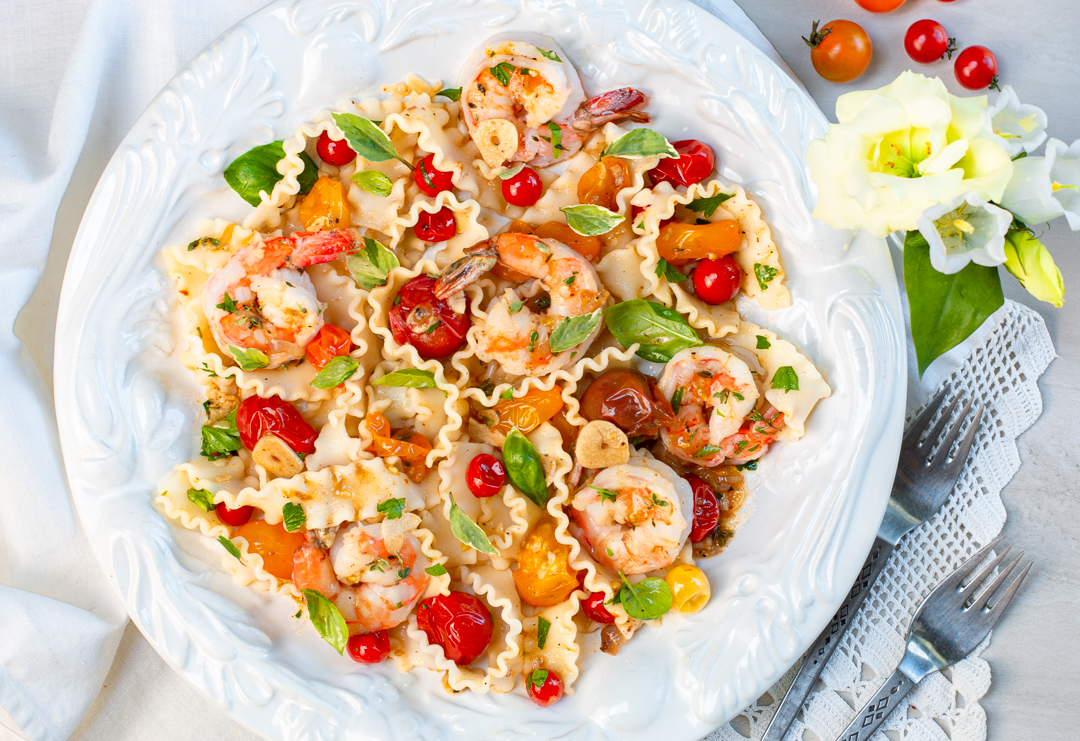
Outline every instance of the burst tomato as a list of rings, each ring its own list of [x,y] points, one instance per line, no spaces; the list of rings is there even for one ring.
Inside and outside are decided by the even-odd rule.
[[[704,224],[671,223],[661,228],[655,244],[660,257],[675,266],[685,265],[694,260],[706,258],[716,259],[735,251],[742,243],[743,235],[739,221],[726,219],[720,221]]]
[[[682,140],[671,143],[679,154],[679,158],[669,158],[661,159],[658,165],[649,171],[649,175],[654,185],[663,182],[669,182],[673,187],[682,186],[687,187],[692,184],[705,180],[715,169],[715,156],[713,150],[707,145],[697,140]]]
[[[414,227],[414,234],[423,241],[434,243],[443,242],[448,240],[456,234],[456,224],[453,210],[448,207],[444,207],[434,214],[423,210],[419,212],[417,223]]]
[[[598,163],[584,173],[578,181],[577,196],[579,204],[591,204],[615,211],[617,206],[616,199],[618,192],[630,184],[630,171],[625,161],[615,157],[603,157]]]
[[[335,357],[349,355],[353,348],[350,334],[344,329],[335,325],[324,324],[317,335],[305,348],[305,357],[317,370],[321,370]]]
[[[337,179],[325,176],[321,176],[301,202],[297,213],[306,230],[314,232],[340,228],[347,228],[351,226],[351,216],[343,184]]]
[[[596,260],[603,246],[603,241],[598,237],[591,237],[578,234],[565,223],[554,221],[549,221],[537,227],[532,231],[535,235],[543,239],[554,239],[564,244],[577,252],[591,262]]]
[[[581,414],[590,421],[603,420],[613,423],[631,437],[643,436],[653,437],[659,434],[660,429],[674,419],[670,404],[659,390],[654,380],[634,370],[615,369],[605,372],[590,384],[581,400]]]
[[[720,511],[719,503],[714,491],[706,482],[699,478],[687,475],[686,479],[690,484],[694,493],[694,515],[690,537],[693,542],[700,542],[716,529],[719,521]]]
[[[586,599],[582,600],[581,605],[584,614],[590,619],[596,622],[604,624],[610,624],[614,622],[615,618],[604,606],[604,600],[605,596],[603,592],[596,592],[590,594]]]
[[[401,345],[412,345],[423,359],[438,359],[450,356],[464,345],[467,332],[471,325],[468,298],[464,315],[455,313],[447,301],[435,298],[433,293],[435,279],[425,274],[414,278],[402,286],[389,313],[389,322],[393,338]]]
[[[375,664],[381,662],[390,651],[390,643],[386,631],[378,631],[374,633],[356,635],[349,638],[346,648],[350,658],[359,663]]]
[[[497,495],[504,485],[506,480],[506,471],[502,462],[494,456],[489,454],[480,454],[473,457],[467,468],[466,479],[469,490],[475,497],[485,498]]]
[[[314,452],[315,448],[314,444],[318,433],[301,415],[292,404],[275,395],[267,398],[251,396],[241,402],[237,410],[236,421],[238,432],[242,442],[249,450],[253,450],[260,440],[265,434],[271,433],[282,439],[294,452],[307,455]]]
[[[216,516],[225,524],[234,527],[238,527],[249,521],[253,513],[254,508],[251,506],[242,506],[235,509],[231,509],[226,506],[224,502],[220,502],[215,507]]]
[[[429,196],[435,196],[440,192],[453,190],[453,173],[436,169],[433,162],[433,154],[429,154],[418,162],[414,168],[413,175],[414,181],[421,191]]]
[[[236,529],[232,537],[241,537],[248,541],[248,551],[262,556],[265,571],[280,579],[293,579],[293,555],[296,549],[304,543],[304,533],[300,531],[292,533],[287,532],[281,523],[272,525],[264,520],[251,520]]]
[[[695,293],[701,300],[710,305],[716,305],[731,300],[737,292],[743,277],[743,273],[737,262],[730,254],[717,260],[707,259],[702,260],[695,266],[693,274],[693,282]]]
[[[543,189],[542,181],[536,171],[526,166],[514,176],[501,181],[501,189],[503,197],[509,204],[522,207],[528,207],[534,205],[542,195]]]
[[[447,658],[459,665],[467,665],[476,660],[487,648],[492,638],[494,626],[492,618],[484,602],[476,596],[465,592],[453,591],[446,595],[436,595],[421,602],[416,613],[418,627],[425,632],[430,643],[442,647]]]
[[[331,139],[328,132],[324,131],[320,136],[316,144],[317,153],[324,163],[337,167],[341,167],[350,163],[357,157],[356,152],[351,148],[346,140],[337,140]]]
[[[825,24],[819,31],[817,20],[813,24],[812,32],[809,38],[802,38],[811,48],[811,62],[820,76],[829,81],[839,83],[849,82],[860,76],[868,66],[872,55],[872,45],[869,37],[860,25],[846,20],[836,20]]]
[[[500,400],[493,408],[498,418],[492,429],[495,434],[506,435],[515,427],[525,434],[530,432],[544,422],[548,421],[562,410],[564,403],[562,397],[562,387],[556,384],[549,390],[534,388],[521,397]]]
[[[524,678],[529,698],[536,704],[542,707],[548,707],[562,697],[563,691],[563,685],[560,677],[556,672],[546,669],[537,669]]]
[[[518,551],[517,569],[512,574],[519,593],[524,601],[533,606],[542,607],[555,605],[565,601],[579,586],[577,571],[569,565],[570,547],[556,540],[554,523],[543,519],[524,539]]]

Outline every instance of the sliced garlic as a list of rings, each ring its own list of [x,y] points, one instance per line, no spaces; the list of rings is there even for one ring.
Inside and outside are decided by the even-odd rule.
[[[627,463],[629,459],[629,442],[625,433],[612,423],[600,420],[595,420],[585,425],[579,433],[575,447],[576,460],[585,468],[600,469]]]
[[[268,433],[261,438],[252,452],[252,457],[255,463],[266,469],[271,475],[281,478],[289,478],[298,474],[304,469],[304,463],[300,458],[285,442],[275,435]]]
[[[517,128],[512,122],[504,119],[487,119],[479,123],[473,133],[473,138],[485,162],[492,167],[498,167],[505,163],[517,150],[519,145]]]

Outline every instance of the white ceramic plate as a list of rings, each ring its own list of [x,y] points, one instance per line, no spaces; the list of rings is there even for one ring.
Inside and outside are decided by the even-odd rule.
[[[496,3],[279,0],[227,32],[192,61],[142,114],[111,160],[88,206],[71,255],[61,300],[56,349],[56,400],[64,455],[76,504],[102,567],[114,578],[133,620],[167,662],[245,725],[271,739],[542,738],[699,739],[759,697],[799,655],[827,622],[863,561],[883,512],[894,472],[904,405],[904,352],[896,281],[883,242],[873,239],[844,250],[846,238],[809,218],[812,191],[803,157],[808,141],[822,134],[827,123],[804,91],[747,41],[707,13],[681,0],[574,0],[559,4],[512,0]],[[308,627],[292,619],[290,605],[234,584],[219,565],[220,548],[168,523],[150,507],[156,484],[176,463],[192,457],[201,413],[198,386],[170,355],[175,301],[157,255],[166,244],[189,240],[203,217],[241,218],[249,208],[223,185],[222,168],[249,147],[291,135],[299,124],[347,97],[364,97],[410,73],[447,81],[483,38],[510,29],[538,31],[555,37],[576,63],[590,92],[631,85],[651,93],[654,127],[672,139],[698,137],[717,148],[721,177],[743,184],[762,205],[790,273],[791,309],[754,319],[792,340],[814,359],[835,391],[810,417],[809,434],[796,445],[777,445],[752,479],[754,513],[722,556],[705,562],[714,598],[701,614],[665,618],[662,628],[642,630],[618,656],[585,655],[577,693],[544,710],[520,695],[447,695],[433,671],[402,675],[388,665],[367,669],[339,657]]]

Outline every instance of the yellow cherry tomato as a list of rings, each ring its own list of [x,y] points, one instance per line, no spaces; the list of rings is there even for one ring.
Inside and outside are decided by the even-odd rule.
[[[351,218],[343,184],[334,178],[321,176],[300,204],[299,216],[307,231],[317,231],[351,227]]]
[[[715,259],[731,253],[738,249],[741,244],[743,236],[739,222],[734,220],[722,220],[702,225],[673,222],[662,227],[656,245],[659,255],[672,265],[681,266],[698,259]]]
[[[672,609],[684,613],[693,613],[702,609],[709,600],[711,595],[711,589],[707,578],[703,572],[695,566],[690,564],[679,564],[668,571],[665,579],[671,588],[673,595]]]
[[[292,579],[293,569],[293,553],[304,541],[304,533],[300,531],[292,533],[287,532],[282,524],[271,524],[263,520],[252,519],[234,530],[233,537],[243,537],[248,543],[249,552],[259,554],[263,559],[264,570],[280,579]]]
[[[615,157],[603,157],[596,165],[584,173],[579,180],[577,188],[578,201],[582,204],[592,204],[614,211],[616,207],[616,197],[618,192],[629,185],[631,179],[629,169],[625,161]]]
[[[534,388],[521,397],[501,400],[493,407],[498,416],[498,421],[492,428],[494,433],[508,435],[512,428],[517,427],[522,433],[526,434],[553,417],[563,409],[562,388],[557,384],[548,390]]]
[[[570,547],[555,540],[555,524],[549,520],[543,520],[526,536],[519,550],[517,568],[512,574],[519,593],[524,601],[532,606],[543,607],[559,604],[567,600],[575,589],[579,588],[577,573],[569,564]]]

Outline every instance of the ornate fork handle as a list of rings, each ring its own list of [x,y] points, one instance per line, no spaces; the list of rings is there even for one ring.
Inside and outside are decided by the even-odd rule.
[[[873,584],[881,573],[894,548],[893,544],[878,537],[875,541],[859,574],[845,600],[828,625],[807,651],[800,669],[766,731],[762,741],[780,741],[811,691],[818,677],[839,643]]]
[[[868,741],[887,716],[901,704],[904,698],[916,683],[898,668],[889,678],[878,693],[868,701],[845,730],[838,736],[838,741]]]

